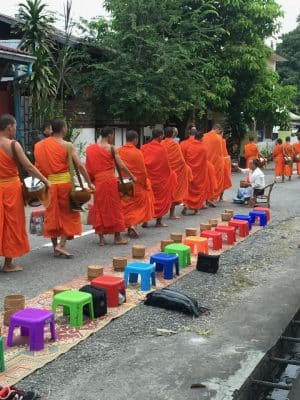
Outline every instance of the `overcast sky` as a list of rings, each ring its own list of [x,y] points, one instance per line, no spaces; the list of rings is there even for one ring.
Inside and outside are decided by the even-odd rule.
[[[88,19],[100,15],[107,15],[103,7],[103,0],[73,0],[73,15],[74,19],[79,19],[80,15],[81,16]],[[300,0],[276,0],[282,6],[285,13],[285,16],[282,22],[282,34],[292,30],[296,27],[296,19],[298,15],[300,15]],[[20,1],[12,0],[0,0],[0,13],[2,13],[13,16],[17,11],[17,6]],[[51,10],[59,13],[63,13],[64,0],[45,0]]]

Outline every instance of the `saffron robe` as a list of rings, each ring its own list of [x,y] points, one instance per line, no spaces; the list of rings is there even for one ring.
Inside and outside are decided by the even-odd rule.
[[[69,197],[72,186],[70,178],[63,178],[60,183],[52,183],[50,189],[51,199],[49,207],[45,211],[44,236],[54,238],[65,236],[69,239],[82,233],[82,227],[80,213],[77,211],[71,211]],[[35,144],[34,151],[35,161],[38,169],[51,181],[51,176],[58,176],[69,172],[67,148],[52,137],[49,137]]]
[[[207,189],[208,191],[207,200],[210,200],[215,198],[215,193],[217,192],[218,184],[217,182],[215,169],[213,165],[210,161],[207,161],[208,175],[209,180],[209,184]]]
[[[286,156],[291,157],[292,161],[290,164],[285,164],[284,167],[284,174],[285,176],[290,177],[292,176],[293,168],[293,160],[294,154],[292,145],[288,144],[290,143],[285,143],[284,145],[283,143],[284,152]]]
[[[29,250],[29,243],[26,231],[24,203],[22,193],[22,184],[18,176],[18,170],[15,162],[4,150],[0,148],[0,256],[11,258],[19,257],[30,251]]]
[[[211,132],[206,133],[203,138],[203,142],[206,148],[208,160],[212,163],[215,169],[217,184],[216,190],[211,200],[218,198],[223,191],[224,185],[224,174],[225,162],[223,154],[223,150],[222,139],[221,135],[214,131],[209,131]]]
[[[91,211],[93,226],[97,234],[112,234],[121,232],[125,230],[125,225],[121,200],[118,188],[118,180],[115,174],[115,163],[112,154],[97,144],[92,144],[86,148],[86,168],[95,186],[94,203]]]
[[[142,146],[141,150],[144,158],[147,171],[151,184],[155,199],[154,204],[154,218],[162,218],[169,210],[173,202],[173,199],[177,184],[177,177],[174,171],[171,170],[168,160],[166,151],[163,145],[156,140],[152,140],[151,142]]]
[[[188,187],[188,191],[183,201],[185,206],[193,210],[197,210],[203,207],[205,201],[208,199],[210,183],[209,182],[209,177],[207,161],[207,151],[205,146],[202,142],[198,140],[194,140],[192,145],[187,148],[186,157],[186,161],[188,165],[189,165],[193,172],[193,179],[190,183]]]
[[[190,136],[186,139],[180,142],[180,145],[181,149],[184,159],[186,159],[186,153],[187,149],[192,142],[193,142],[194,138],[194,136],[192,135]]]
[[[134,198],[122,200],[123,211],[124,215],[125,225],[127,228],[151,220],[154,215],[154,197],[150,181],[147,174],[144,158],[140,150],[132,143],[127,143],[119,149],[119,155],[126,166],[136,178],[134,194]]]
[[[244,152],[246,160],[246,168],[249,168],[250,164],[250,161],[257,159],[259,159],[259,152],[258,147],[256,143],[255,143],[252,142],[245,145]]]
[[[279,144],[278,144],[274,147],[272,155],[275,159],[275,177],[278,176],[284,176],[284,167],[285,167],[284,163],[283,146]]]
[[[300,142],[296,142],[298,143],[293,144],[294,153],[300,157]],[[297,171],[297,175],[300,176],[300,161],[298,162],[296,162]]]
[[[223,191],[224,191],[229,188],[232,187],[231,168],[231,157],[230,157],[228,152],[227,149],[226,139],[222,138],[222,147],[224,160],[225,164],[224,167],[224,176]]]
[[[189,183],[192,179],[192,173],[191,168],[187,165],[182,153],[181,149],[179,144],[171,138],[167,138],[161,142],[166,150],[169,163],[172,170],[176,173],[177,177],[177,184],[176,189],[174,193],[173,199],[173,203],[177,203],[178,204],[182,203],[184,197],[188,190]]]

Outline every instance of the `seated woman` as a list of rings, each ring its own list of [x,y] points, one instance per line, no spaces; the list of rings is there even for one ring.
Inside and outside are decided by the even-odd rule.
[[[265,177],[263,172],[259,167],[260,163],[259,160],[252,160],[250,163],[249,169],[243,169],[239,168],[239,171],[243,173],[248,174],[248,180],[243,182],[243,187],[239,188],[236,196],[233,200],[234,203],[245,204],[249,201],[251,197],[265,194],[264,193],[265,181]]]

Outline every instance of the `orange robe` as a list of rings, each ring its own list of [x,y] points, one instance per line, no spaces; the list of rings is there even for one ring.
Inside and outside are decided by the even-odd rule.
[[[217,190],[218,186],[215,169],[213,165],[210,161],[207,161],[208,175],[209,181],[208,190],[207,188],[208,192],[207,200],[212,199],[214,199],[215,194]]]
[[[18,176],[18,170],[16,165],[12,158],[2,149],[0,149],[0,255],[9,258],[19,257],[28,252],[29,252],[29,243],[26,231],[24,204],[22,194],[22,185]]]
[[[136,178],[137,180],[135,184],[134,198],[130,199],[122,200],[123,211],[124,215],[125,225],[127,228],[151,220],[154,215],[154,197],[150,181],[148,177],[143,156],[140,150],[133,144],[127,143],[118,150],[119,154],[122,160],[127,167]]]
[[[201,209],[208,198],[210,185],[209,180],[208,168],[207,163],[207,151],[205,146],[202,142],[198,140],[194,140],[192,145],[187,148],[186,157],[186,162],[191,168],[193,172],[193,179],[190,183],[188,187],[188,191],[183,201],[185,206],[191,209],[196,210]]]
[[[97,234],[112,234],[124,231],[125,227],[124,217],[120,195],[118,189],[118,180],[114,172],[115,165],[112,154],[107,151],[97,144],[92,144],[86,148],[86,168],[95,186],[94,203],[91,212],[92,216],[93,226]]]
[[[244,148],[244,152],[246,160],[246,168],[249,168],[250,165],[250,161],[254,160],[259,158],[259,152],[258,147],[256,143],[251,142],[247,144],[246,144]]]
[[[218,198],[223,191],[224,187],[224,174],[225,162],[223,154],[223,150],[222,139],[221,135],[214,131],[209,131],[211,132],[206,133],[203,138],[203,142],[207,150],[207,155],[208,159],[213,165],[215,169],[217,184],[216,190],[211,200]]]
[[[194,136],[192,135],[190,136],[186,139],[180,142],[180,145],[182,153],[184,158],[186,159],[186,153],[187,149],[189,146],[193,141],[194,140]]]
[[[274,147],[272,155],[275,159],[275,177],[278,176],[284,176],[284,167],[285,167],[284,163],[283,146],[279,144],[278,144]]]
[[[293,144],[294,153],[300,157],[300,142],[296,142],[298,143]],[[300,176],[300,161],[298,162],[296,162],[297,170],[297,175]]]
[[[177,178],[175,172],[171,170],[167,157],[166,151],[163,145],[156,140],[152,140],[151,142],[142,146],[141,150],[143,154],[147,171],[152,187],[155,199],[154,206],[154,218],[160,218],[168,212],[173,202],[173,199],[177,183]]]
[[[293,160],[294,153],[292,145],[285,143],[283,146],[285,155],[289,156]],[[292,176],[293,168],[293,161],[292,162],[289,164],[285,164],[284,167],[284,175],[288,177]]]
[[[167,138],[161,142],[166,150],[169,163],[172,170],[176,173],[177,177],[177,186],[174,195],[173,199],[173,203],[177,203],[178,204],[182,203],[184,197],[187,192],[189,183],[192,179],[192,173],[191,168],[187,165],[182,153],[181,149],[179,144],[171,138]]]
[[[225,165],[224,166],[224,176],[223,191],[224,191],[229,188],[232,187],[231,168],[231,159],[227,150],[227,148],[226,139],[222,138],[222,147]]]
[[[72,186],[70,178],[61,179],[65,182],[57,183],[52,181],[61,174],[69,173],[67,150],[64,145],[56,141],[52,136],[37,143],[34,148],[34,155],[37,168],[52,182],[50,191],[51,197],[50,205],[45,211],[44,236],[54,238],[62,236],[66,236],[70,239],[76,235],[80,235],[82,231],[80,213],[72,211],[70,207],[69,196]]]

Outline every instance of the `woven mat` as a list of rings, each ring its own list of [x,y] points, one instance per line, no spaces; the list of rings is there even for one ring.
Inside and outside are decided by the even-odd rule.
[[[49,327],[45,327],[45,346],[42,351],[34,352],[29,352],[28,338],[18,336],[19,332],[15,329],[14,346],[9,348],[5,347],[4,352],[6,370],[0,374],[0,384],[3,386],[11,386],[41,367],[63,354],[94,333],[105,327],[114,319],[119,317],[143,301],[146,293],[139,290],[139,286],[129,286],[126,290],[126,297],[127,301],[118,307],[108,309],[108,313],[104,316],[91,321],[85,318],[84,325],[80,328],[71,328],[68,323],[68,318],[59,313],[56,316],[56,333],[57,339],[54,343],[50,339]],[[30,300],[26,301],[26,307],[51,309],[53,292],[50,290]],[[195,268],[196,256],[192,256],[192,265],[180,270],[180,276],[170,280],[164,280],[161,273],[157,273],[156,289],[166,287],[189,273]],[[77,289],[89,283],[85,274],[62,285],[72,288]],[[146,249],[146,253],[145,260],[149,259],[149,256],[160,251],[160,244]],[[104,274],[111,275],[122,276],[123,274],[114,271],[112,265],[104,265]],[[222,251],[210,251],[210,254],[220,254],[232,247],[224,244]],[[6,343],[7,332],[8,328],[3,326],[3,333],[4,343]],[[250,233],[252,234],[261,228],[255,226]],[[236,244],[245,238],[238,238]],[[1,314],[0,318],[4,318]]]

